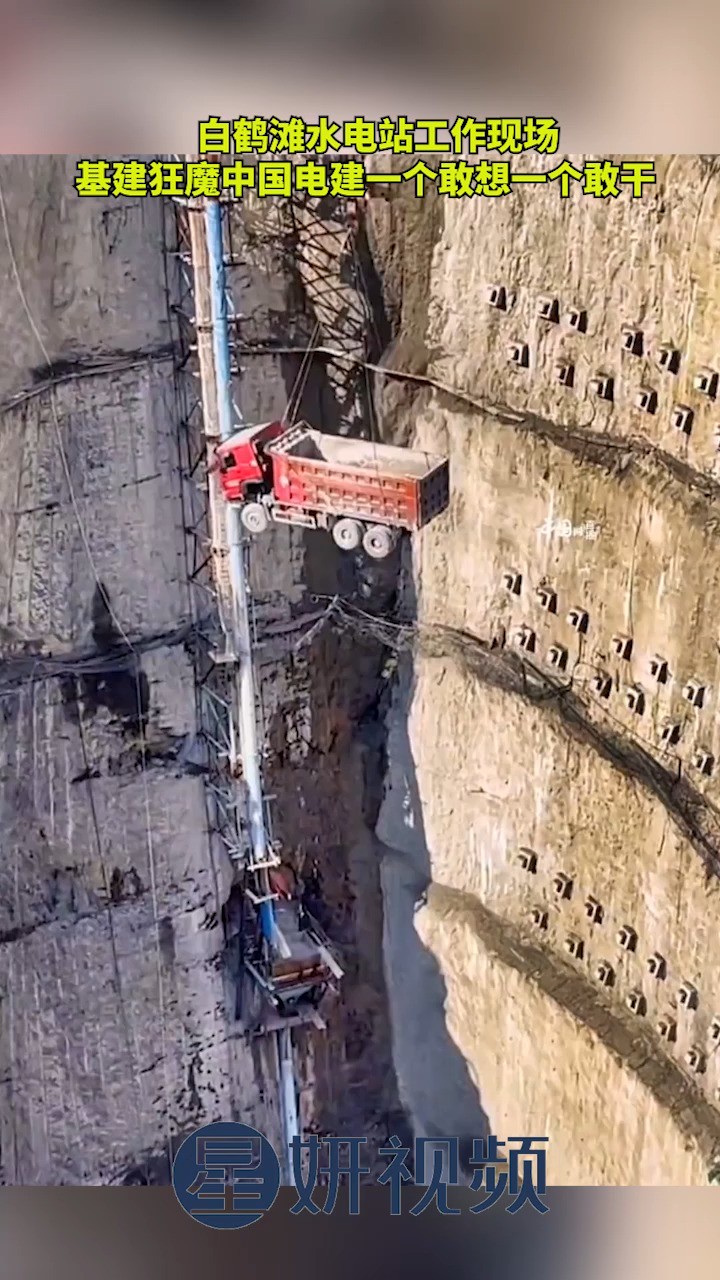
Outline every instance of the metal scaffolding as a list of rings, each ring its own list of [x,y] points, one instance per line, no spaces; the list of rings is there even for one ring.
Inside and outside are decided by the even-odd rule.
[[[244,966],[269,1010],[262,1029],[274,1039],[285,1152],[285,1181],[294,1179],[289,1145],[300,1132],[292,1027],[308,1021],[324,1027],[314,997],[343,976],[323,932],[307,915],[302,920],[294,905],[278,901],[269,874],[279,863],[271,828],[269,798],[262,789],[261,752],[265,736],[260,682],[255,663],[257,645],[262,636],[249,583],[249,551],[236,510],[222,500],[211,465],[216,445],[243,427],[233,399],[230,332],[237,333],[238,321],[228,296],[225,266],[231,254],[228,203],[210,202],[174,205],[175,238],[166,251],[179,264],[180,296],[173,308],[179,353],[176,368],[178,401],[181,407],[181,450],[186,484],[183,495],[188,552],[188,578],[193,618],[207,617],[208,593],[217,608],[217,630],[198,629],[197,708],[206,767],[211,832],[220,838],[242,881],[243,899],[252,910],[242,912],[242,929],[251,929],[243,947]]]

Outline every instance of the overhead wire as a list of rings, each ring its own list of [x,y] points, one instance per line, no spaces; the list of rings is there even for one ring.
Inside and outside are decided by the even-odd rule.
[[[170,1126],[170,1102],[167,1072],[165,1005],[154,846],[153,842],[146,760],[146,745],[139,662],[136,661],[135,678],[138,730],[144,797],[145,821],[150,889],[156,928],[156,962],[162,1060],[163,1064],[166,1139],[169,1171],[172,1167],[172,1136]],[[91,570],[109,616],[130,651],[138,658],[132,641],[113,608],[99,574],[77,499],[56,405],[56,388],[52,383],[49,388],[49,399],[57,446],[78,530]],[[30,308],[20,275],[10,231],[3,185],[0,179],[0,214],[13,278],[19,298],[31,330],[48,368],[52,367],[52,359]],[[140,1097],[144,1096],[135,1057],[131,1056]],[[119,972],[115,975],[118,983],[118,1000],[123,1002],[122,987]],[[88,790],[92,788],[92,779],[88,778]]]
[[[0,690],[13,688],[21,683],[42,683],[48,680],[69,675],[100,676],[108,674],[127,673],[133,662],[139,655],[180,644],[193,633],[202,634],[202,626],[205,619],[201,619],[196,623],[184,624],[173,632],[150,636],[134,643],[134,649],[122,649],[118,646],[101,653],[89,653],[67,654],[57,657],[51,654],[25,655],[21,653],[0,660]]]
[[[366,314],[369,320],[375,340],[377,350],[381,352],[382,346],[372,305],[366,284],[363,267],[358,251],[355,237],[351,235],[350,242],[355,278],[364,302]],[[374,399],[374,389],[371,381],[370,370],[364,361],[363,368],[363,373],[368,411],[370,436],[373,441],[377,441],[378,431],[377,417]],[[364,332],[363,337],[365,361],[367,361],[368,351],[367,337]]]
[[[527,415],[482,399],[468,391],[426,374],[399,369],[365,360],[344,351],[324,345],[319,345],[311,350],[310,354],[346,362],[364,368],[381,376],[435,389],[482,412],[496,416],[500,420],[519,424],[527,421]],[[260,344],[238,348],[244,354],[267,355],[298,354],[307,352],[307,348],[294,345]],[[617,441],[616,448],[627,448],[627,441]],[[608,441],[608,448],[615,442]]]
[[[306,348],[303,353],[303,357],[289,394],[286,408],[281,421],[294,425],[292,420],[301,402],[309,374],[312,358],[316,351],[316,343],[322,332],[321,321],[316,317],[313,329]],[[353,244],[352,230],[348,228],[346,232],[346,244]]]
[[[57,373],[29,388],[22,390],[0,403],[0,414],[20,407],[46,393],[52,385],[56,387],[80,380],[114,375],[140,367],[145,367],[149,362],[158,363],[170,361],[174,358],[173,353],[168,351],[148,351],[140,356],[116,357],[106,357],[96,363],[62,373]]]
[[[294,425],[292,421],[301,402],[309,374],[310,364],[312,359],[313,349],[321,331],[320,321],[316,319],[314,327],[298,371],[292,385],[281,421]]]
[[[708,796],[698,793],[683,797],[675,793],[680,780],[681,759],[669,752],[657,750],[652,742],[626,727],[613,713],[602,707],[602,719],[599,724],[584,714],[581,720],[576,714],[574,721],[598,750],[604,750],[619,768],[628,770],[659,797],[670,815],[687,824],[691,840],[716,873],[720,873],[720,848],[710,842],[720,836],[720,812]],[[394,651],[411,650],[417,642],[434,638],[459,643],[492,656],[493,649],[476,636],[440,623],[422,623],[416,620],[372,614],[350,601],[337,596],[313,596],[313,602],[325,604],[325,614],[300,643],[308,643],[322,625],[329,623],[341,630],[348,629],[370,636],[385,647]],[[554,703],[561,709],[569,697],[578,696],[576,680],[584,670],[597,670],[592,664],[580,658],[566,680],[558,681],[525,657],[519,661],[523,692],[527,696],[532,680],[532,700],[536,705]],[[622,754],[626,746],[613,741],[607,734],[619,733],[629,739],[628,750],[634,753],[631,762]],[[697,823],[690,807],[695,805],[707,821],[710,834]],[[669,774],[671,762],[679,767],[677,775],[673,780]],[[503,650],[499,649],[493,652],[500,661]]]

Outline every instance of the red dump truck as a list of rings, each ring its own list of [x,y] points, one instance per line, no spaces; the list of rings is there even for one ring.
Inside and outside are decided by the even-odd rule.
[[[242,429],[217,447],[214,465],[224,497],[229,503],[241,505],[241,520],[248,533],[261,534],[271,521],[329,530],[339,548],[352,551],[361,545],[372,559],[384,559],[392,550],[400,530],[418,530],[447,508],[449,500],[449,466],[446,458],[413,450],[320,433],[304,422],[293,426],[274,422]]]

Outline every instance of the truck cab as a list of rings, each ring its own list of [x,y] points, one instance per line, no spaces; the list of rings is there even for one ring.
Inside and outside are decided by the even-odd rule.
[[[272,463],[265,451],[266,446],[283,434],[287,426],[278,420],[270,423],[252,426],[242,429],[220,444],[215,451],[215,469],[224,498],[231,503],[242,503],[249,500],[259,500],[272,489]]]
[[[369,557],[378,561],[389,556],[404,530],[417,531],[446,509],[449,501],[449,463],[446,457],[367,440],[322,433],[303,421],[292,425],[276,421],[240,430],[217,447],[214,466],[225,501],[239,508],[239,519],[245,531],[253,536],[264,532],[271,522],[329,531],[339,549],[353,553],[361,547]]]

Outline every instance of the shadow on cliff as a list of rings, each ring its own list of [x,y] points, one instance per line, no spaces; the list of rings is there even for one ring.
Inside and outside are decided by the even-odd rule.
[[[66,716],[75,721],[80,713],[78,699],[80,697],[86,717],[91,718],[102,708],[108,711],[125,734],[133,735],[143,732],[147,726],[150,699],[148,682],[137,654],[130,646],[118,627],[107,589],[103,583],[95,584],[91,606],[91,635],[97,656],[116,659],[105,668],[100,667],[93,673],[86,667],[75,675],[69,673],[60,681]]]
[[[412,1116],[418,1133],[433,1138],[458,1136],[464,1168],[472,1154],[472,1139],[488,1135],[491,1128],[467,1062],[448,1032],[446,1020],[447,988],[436,959],[424,945],[415,929],[415,911],[432,881],[432,859],[428,847],[408,723],[416,682],[411,657],[403,661],[390,712],[387,747],[389,768],[377,836],[385,904],[385,960],[392,1013],[394,1057],[404,1104]],[[402,611],[416,612],[414,585],[410,586]]]
[[[393,653],[367,635],[365,647],[353,645],[351,665],[342,674],[345,696],[351,706],[355,740],[363,746],[363,814],[369,830],[376,831],[390,756],[393,773],[401,772],[411,831],[403,831],[401,844],[375,838],[382,882],[382,905],[378,902],[378,937],[384,935],[385,970],[391,1014],[394,1064],[402,1102],[418,1133],[429,1138],[459,1137],[465,1169],[472,1153],[472,1139],[486,1135],[490,1128],[465,1060],[447,1032],[445,1011],[446,989],[438,964],[414,930],[414,906],[430,882],[431,871],[413,760],[407,732],[406,708],[398,707],[397,724],[388,737],[391,686],[384,669],[393,665]],[[328,535],[317,534],[306,537],[305,580],[309,594],[339,597],[381,618],[395,612],[403,552],[402,544],[386,562],[368,562],[367,557],[339,552]],[[298,413],[321,424],[324,431],[346,431],[351,422],[353,435],[373,434],[379,427],[373,391],[364,374],[347,378],[345,402],[337,404],[325,364],[313,361],[305,377]],[[383,291],[362,226],[352,253],[340,263],[346,284],[355,283],[364,293],[366,308],[365,348],[369,359],[377,361],[390,344],[393,328],[384,307]],[[357,906],[367,919],[377,909],[370,890]],[[283,370],[289,391],[299,371],[288,364]],[[306,291],[303,301],[314,319],[313,303]],[[356,405],[362,405],[361,421],[356,421]],[[414,613],[415,600],[405,601]]]

